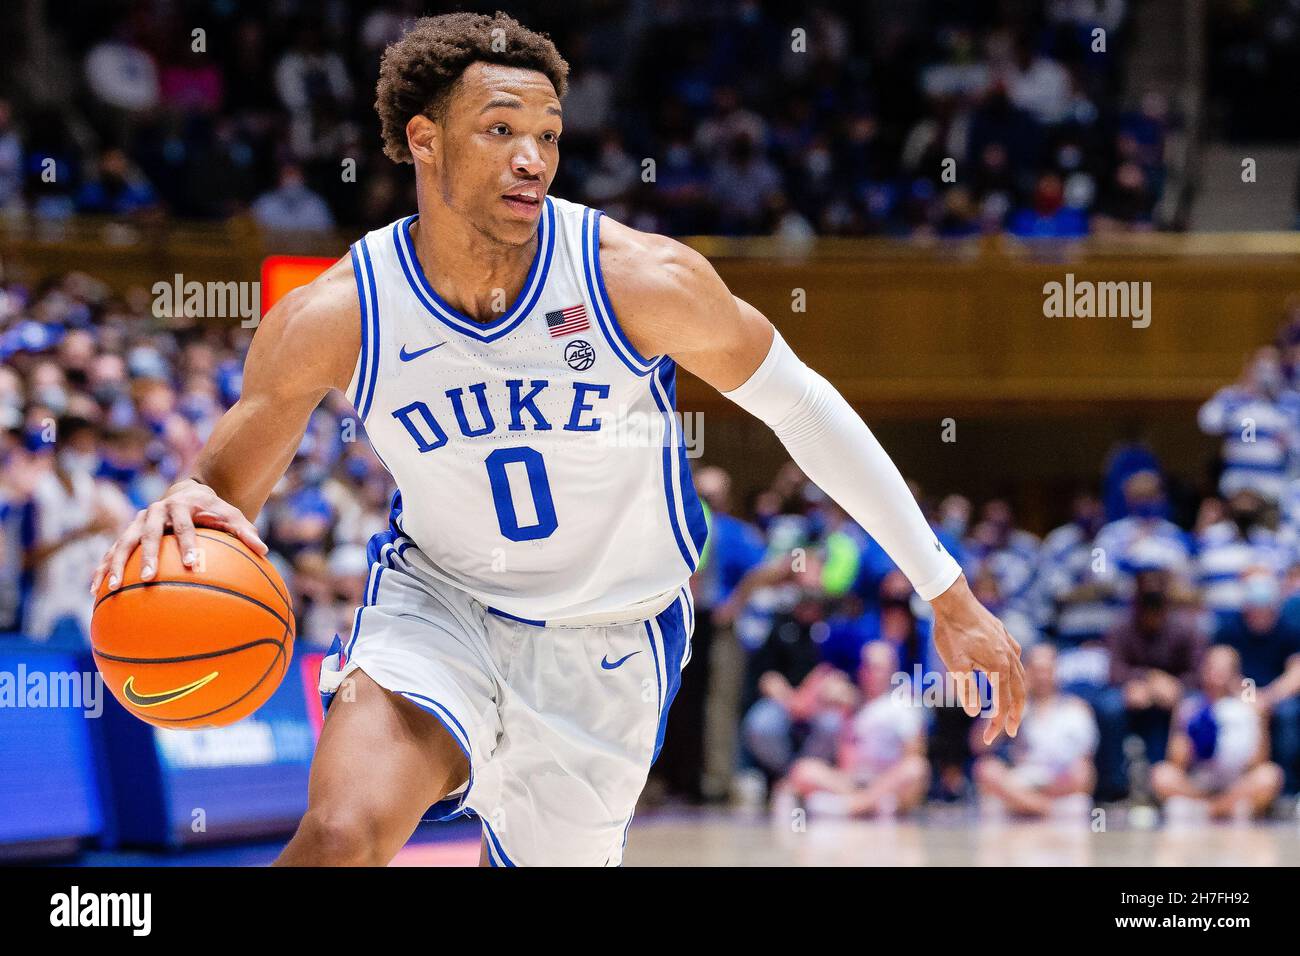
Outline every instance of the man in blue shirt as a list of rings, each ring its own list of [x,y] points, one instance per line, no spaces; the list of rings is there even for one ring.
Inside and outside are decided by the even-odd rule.
[[[706,762],[707,706],[711,686],[730,677],[732,685],[739,685],[745,665],[737,660],[731,667],[731,657],[715,638],[722,628],[713,620],[714,608],[726,601],[743,575],[762,561],[767,546],[758,528],[730,514],[731,500],[731,479],[727,472],[716,466],[699,468],[693,479],[703,504],[709,532],[697,571],[691,582],[695,603],[695,631],[692,642],[691,666],[683,671],[681,684],[668,718],[664,747],[652,773],[672,794],[695,803],[706,798],[703,776]],[[709,750],[731,748],[714,742]],[[721,673],[714,678],[715,656]],[[739,694],[739,686],[731,686],[732,694]]]

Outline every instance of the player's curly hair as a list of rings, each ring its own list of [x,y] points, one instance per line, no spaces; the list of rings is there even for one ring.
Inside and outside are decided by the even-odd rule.
[[[418,19],[409,31],[386,49],[381,62],[375,105],[380,118],[384,153],[396,163],[412,162],[404,128],[411,117],[420,113],[440,120],[449,94],[467,67],[477,61],[531,69],[545,74],[562,99],[566,90],[569,67],[547,35],[530,30],[500,10],[493,15],[460,12]]]

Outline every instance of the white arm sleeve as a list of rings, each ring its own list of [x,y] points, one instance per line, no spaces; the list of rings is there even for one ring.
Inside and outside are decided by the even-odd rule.
[[[961,567],[938,541],[894,463],[859,416],[832,385],[795,355],[776,329],[772,345],[763,362],[746,382],[723,395],[770,426],[805,474],[852,516],[884,549],[906,575],[921,598],[930,600],[945,592],[961,573]]]

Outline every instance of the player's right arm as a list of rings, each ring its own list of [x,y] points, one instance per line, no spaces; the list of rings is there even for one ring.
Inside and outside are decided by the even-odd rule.
[[[343,258],[311,283],[287,294],[261,320],[245,361],[241,396],[219,421],[197,459],[191,476],[175,483],[163,498],[138,513],[97,566],[91,588],[93,594],[106,574],[111,589],[121,583],[125,562],[138,545],[142,552],[141,578],[147,580],[156,572],[160,544],[167,528],[173,529],[185,566],[195,563],[196,526],[228,531],[261,555],[268,550],[251,524],[293,459],[313,411],[331,388],[346,389],[360,350],[360,309],[349,256]]]

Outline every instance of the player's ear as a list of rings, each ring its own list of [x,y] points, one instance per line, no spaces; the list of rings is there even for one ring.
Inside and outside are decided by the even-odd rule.
[[[409,149],[415,162],[431,164],[435,162],[435,151],[438,144],[438,125],[430,118],[422,114],[416,114],[407,122],[406,129]]]

